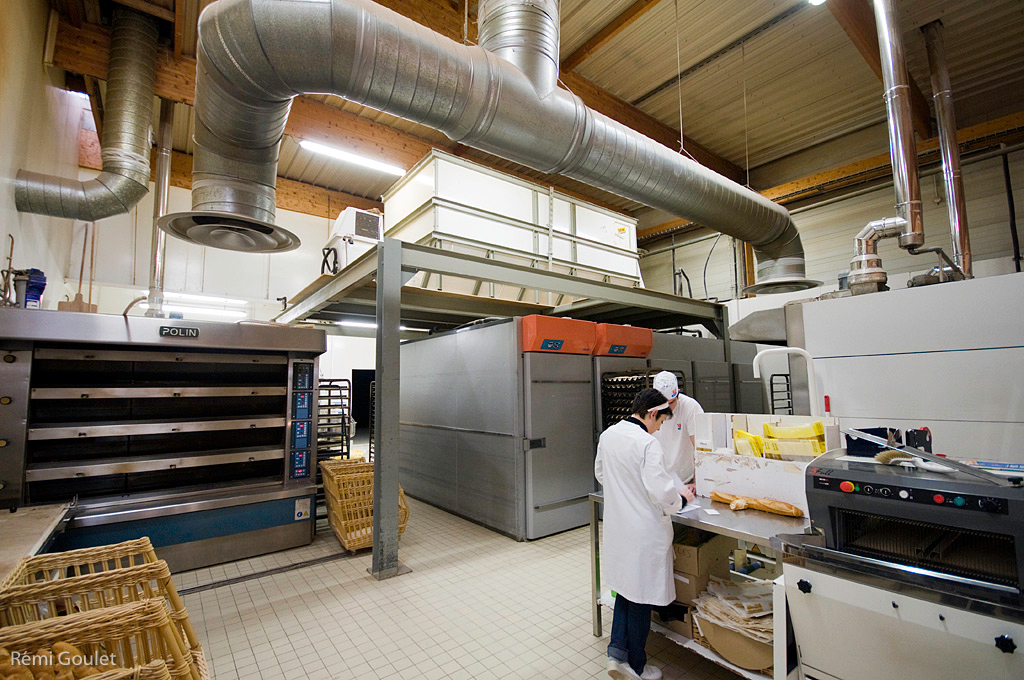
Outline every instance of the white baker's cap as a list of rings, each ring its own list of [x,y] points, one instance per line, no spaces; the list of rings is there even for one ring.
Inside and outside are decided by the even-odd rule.
[[[679,393],[677,378],[672,372],[666,371],[662,371],[655,376],[653,382],[653,388],[658,390],[665,397],[670,400],[677,397]]]

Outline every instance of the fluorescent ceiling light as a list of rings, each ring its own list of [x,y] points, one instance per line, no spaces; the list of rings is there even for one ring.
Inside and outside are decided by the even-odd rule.
[[[823,4],[827,1],[825,0],[808,0],[811,5],[818,6]]]
[[[337,148],[302,139],[299,143],[302,148],[312,152],[317,153],[392,175],[403,176],[407,171],[399,167],[361,156]]]
[[[180,312],[184,314],[194,314],[219,317],[234,318],[245,318],[249,315],[244,311],[240,310],[198,307],[178,305],[168,305],[164,304],[162,308],[164,312]],[[148,303],[143,302],[139,306],[144,309],[148,309]]]
[[[338,321],[333,323],[338,326],[346,327],[372,329],[376,329],[378,325],[374,322],[348,321]],[[429,332],[429,329],[417,328],[412,328],[400,325],[399,330],[409,332]]]
[[[248,302],[244,300],[208,296],[175,292],[164,292],[162,296],[166,299],[189,301],[210,304],[244,305]],[[148,296],[149,290],[137,291],[137,295],[144,296]]]

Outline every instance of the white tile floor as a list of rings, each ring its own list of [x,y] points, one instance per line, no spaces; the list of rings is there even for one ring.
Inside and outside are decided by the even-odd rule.
[[[604,638],[593,637],[590,614],[589,540],[587,527],[523,544],[412,499],[410,521],[400,545],[400,560],[414,571],[379,583],[366,573],[371,561],[369,550],[342,559],[186,595],[185,600],[216,680],[436,679],[555,678],[606,678],[607,612]],[[328,529],[319,534],[311,546],[174,576],[181,590],[340,552],[340,545]],[[730,679],[738,677],[652,632],[648,647],[651,663],[663,667],[666,680]]]

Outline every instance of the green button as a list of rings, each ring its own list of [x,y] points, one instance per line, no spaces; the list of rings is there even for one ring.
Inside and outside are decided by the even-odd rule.
[[[959,496],[954,499],[953,504],[959,507],[963,507],[966,503],[965,499]]]

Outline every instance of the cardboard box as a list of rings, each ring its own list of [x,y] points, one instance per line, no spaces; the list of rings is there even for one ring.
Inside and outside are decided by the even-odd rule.
[[[737,632],[715,624],[699,616],[695,616],[701,631],[711,648],[719,654],[726,660],[735,665],[748,670],[763,670],[773,666],[773,645],[766,643],[760,642],[747,637]]]
[[[677,602],[689,604],[701,594],[707,587],[709,579],[709,575],[705,573],[701,575],[695,575],[676,571],[674,574],[674,583]]]
[[[713,565],[727,559],[729,554],[737,545],[735,539],[720,535],[716,535],[709,540],[696,546],[673,544],[673,569],[684,574],[694,574],[707,576]]]
[[[669,630],[679,635],[688,639],[692,639],[692,623],[691,614],[687,613],[683,620],[659,621],[660,625]]]

